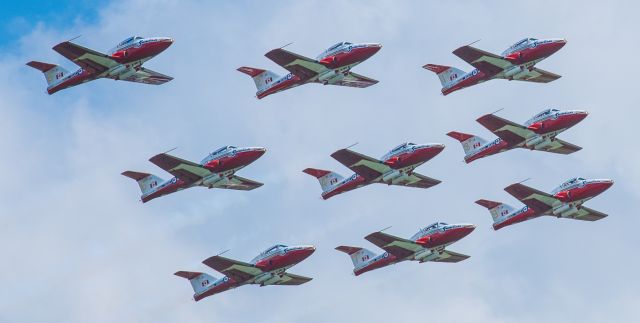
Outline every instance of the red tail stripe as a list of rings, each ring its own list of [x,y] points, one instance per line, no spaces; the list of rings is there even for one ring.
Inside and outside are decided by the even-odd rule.
[[[447,135],[461,142],[465,141],[475,136],[472,135],[463,133],[453,131],[448,133],[447,134]]]
[[[257,76],[264,72],[265,72],[265,70],[256,68],[246,67],[241,67],[237,69],[237,70],[250,76],[253,77]]]

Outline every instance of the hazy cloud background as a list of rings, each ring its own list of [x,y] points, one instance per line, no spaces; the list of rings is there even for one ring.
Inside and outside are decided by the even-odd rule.
[[[97,7],[92,19],[79,15],[65,24],[52,24],[46,19],[14,20],[25,33],[0,53],[0,146],[3,183],[0,187],[0,285],[0,322],[294,322],[378,322],[420,320],[494,322],[636,322],[640,303],[637,252],[639,156],[635,132],[640,98],[632,59],[638,50],[636,4],[624,1],[595,4],[573,1],[472,2],[443,3],[416,1],[296,1],[266,2],[150,1],[117,1]],[[176,78],[160,87],[101,80],[47,96],[42,74],[23,65],[31,59],[60,64],[71,70],[77,67],[50,49],[54,44],[81,34],[77,43],[103,52],[130,35],[174,37],[175,44],[145,66]],[[257,101],[252,80],[234,69],[244,65],[286,72],[262,55],[269,50],[294,41],[287,49],[312,57],[337,41],[382,42],[385,48],[354,71],[381,81],[368,89],[307,85]],[[129,169],[170,177],[146,159],[176,146],[175,155],[196,161],[215,149],[224,145],[265,145],[269,152],[239,174],[266,183],[254,192],[191,189],[141,205],[137,183],[118,174]],[[348,176],[351,172],[328,156],[331,152],[359,141],[356,150],[377,157],[403,141],[445,143],[448,148],[417,171],[444,182],[429,190],[373,185],[323,202],[317,180],[301,172],[305,167],[327,168]],[[497,53],[523,37],[566,37],[569,44],[539,66],[564,76],[547,85],[494,81],[442,97],[438,77],[420,67],[428,62],[471,69],[450,51],[480,38],[477,47]],[[495,138],[474,119],[503,107],[500,116],[520,123],[547,107],[589,110],[590,117],[560,137],[585,148],[567,157],[520,149],[465,165],[461,146],[444,133],[454,130]],[[221,276],[199,262],[227,248],[229,257],[246,261],[273,243],[317,245],[317,253],[290,271],[315,279],[299,287],[265,287],[247,286],[194,303],[188,282],[171,274],[177,270],[199,270]],[[510,184],[531,177],[528,185],[547,191],[572,176],[613,178],[617,184],[587,205],[611,216],[597,223],[543,218],[493,232],[489,212],[472,202],[482,197],[521,206],[502,189]],[[461,264],[402,264],[353,278],[350,258],[332,249],[341,243],[381,251],[363,239],[366,234],[391,225],[387,232],[405,237],[435,221],[476,223],[479,228],[450,249],[473,256]]]

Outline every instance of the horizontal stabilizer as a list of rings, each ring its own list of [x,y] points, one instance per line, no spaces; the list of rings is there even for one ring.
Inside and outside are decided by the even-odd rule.
[[[139,172],[130,171],[126,171],[122,173],[121,174],[134,180],[139,181],[151,175],[152,174]]]
[[[308,168],[303,170],[304,173],[308,174],[317,178],[320,178],[332,172],[330,172],[330,171],[318,169],[310,168]]]
[[[341,246],[339,246],[335,248],[337,250],[348,254],[349,255],[350,255],[359,251],[363,249],[359,247]]]
[[[252,77],[255,77],[266,71],[263,69],[261,69],[249,67],[243,67],[245,66],[238,68],[237,70]]]
[[[56,67],[56,65],[52,64],[45,63],[36,61],[31,61],[26,64],[26,65],[39,70],[44,73]]]
[[[447,135],[461,142],[465,141],[475,136],[469,134],[458,132],[452,131],[448,133],[447,134]]]
[[[439,74],[449,69],[450,68],[449,66],[445,66],[433,64],[427,64],[422,67],[437,74]]]
[[[482,199],[475,202],[475,203],[480,205],[488,209],[493,209],[503,203],[501,203]]]
[[[177,272],[173,274],[175,275],[190,280],[195,278],[204,273],[198,272],[180,271]]]

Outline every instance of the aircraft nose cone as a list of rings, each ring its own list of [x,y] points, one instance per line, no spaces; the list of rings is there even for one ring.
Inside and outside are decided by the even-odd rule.
[[[305,258],[309,256],[314,253],[316,249],[315,246],[311,245],[307,246],[305,246],[302,250],[303,257]]]
[[[253,149],[254,155],[255,153],[256,158],[258,158],[265,154],[266,150],[266,148],[261,147],[257,147]]]
[[[467,235],[474,231],[476,227],[476,226],[472,224],[468,224],[463,227],[463,228],[465,232],[465,235]]]
[[[604,183],[604,184],[606,188],[607,189],[611,187],[614,183],[614,181],[612,180],[606,180]]]
[[[576,119],[579,121],[581,121],[587,117],[588,116],[588,112],[586,111],[577,111],[575,115],[576,115]]]

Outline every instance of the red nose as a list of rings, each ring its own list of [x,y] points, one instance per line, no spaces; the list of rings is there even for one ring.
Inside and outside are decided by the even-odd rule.
[[[562,191],[557,193],[553,196],[563,202],[566,202],[570,200],[571,196],[570,192],[568,191]]]

